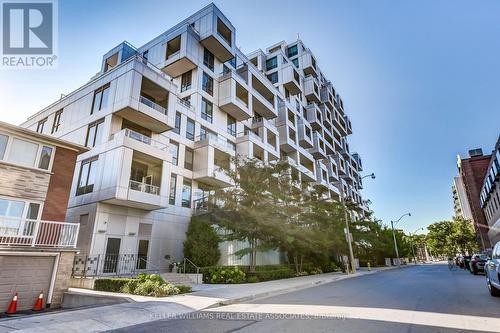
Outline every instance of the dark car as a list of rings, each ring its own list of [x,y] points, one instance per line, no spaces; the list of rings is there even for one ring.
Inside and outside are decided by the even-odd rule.
[[[480,272],[485,272],[485,265],[489,258],[486,254],[473,254],[469,263],[469,269],[471,273],[472,274],[477,275],[479,271]]]
[[[469,265],[470,259],[471,261],[472,256],[463,256],[463,258],[461,268],[469,270],[470,269]]]

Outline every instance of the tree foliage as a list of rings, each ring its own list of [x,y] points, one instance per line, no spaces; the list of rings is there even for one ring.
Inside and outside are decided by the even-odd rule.
[[[433,255],[453,256],[458,253],[465,254],[466,252],[470,253],[477,250],[477,246],[475,232],[472,223],[469,221],[460,217],[456,217],[451,221],[439,221],[428,226],[427,245]]]
[[[197,265],[203,267],[216,265],[220,259],[220,255],[219,245],[220,239],[217,233],[211,225],[199,218],[193,217],[189,224],[186,235],[186,239],[183,244],[184,248],[184,255]]]

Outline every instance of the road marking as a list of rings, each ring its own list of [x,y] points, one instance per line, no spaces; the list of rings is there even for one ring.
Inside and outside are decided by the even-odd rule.
[[[428,326],[467,330],[483,331],[488,332],[500,332],[500,319],[487,317],[430,312],[382,308],[313,305],[279,304],[234,304],[222,307],[204,310],[205,312],[252,313],[261,313],[294,315],[298,316],[302,315],[309,316],[313,318],[337,318],[369,320]]]

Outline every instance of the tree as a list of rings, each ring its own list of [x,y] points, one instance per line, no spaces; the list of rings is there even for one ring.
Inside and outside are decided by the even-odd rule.
[[[184,248],[184,255],[198,266],[203,267],[216,265],[220,258],[220,253],[219,246],[220,238],[212,226],[201,219],[197,217],[193,217],[190,221],[186,235],[186,239],[183,244]]]
[[[451,221],[442,221],[434,223],[428,226],[427,245],[431,252],[436,255],[454,256],[455,254],[459,253],[463,254],[470,253],[477,250],[477,246],[475,232],[471,222],[461,217],[456,217]]]
[[[454,217],[452,233],[449,237],[449,241],[454,244],[455,247],[461,254],[470,253],[477,250],[477,243],[475,231],[473,226],[471,222],[467,220],[462,217]]]

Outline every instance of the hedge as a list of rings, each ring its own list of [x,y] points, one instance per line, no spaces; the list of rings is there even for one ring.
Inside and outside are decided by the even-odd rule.
[[[295,276],[294,270],[287,268],[283,268],[285,269],[281,269],[265,271],[256,270],[255,272],[247,272],[246,274],[248,282],[258,282],[274,280],[290,278]]]
[[[94,290],[102,291],[115,292],[120,292],[123,287],[130,281],[136,279],[128,278],[106,278],[102,279],[96,279],[95,283],[94,284]]]

